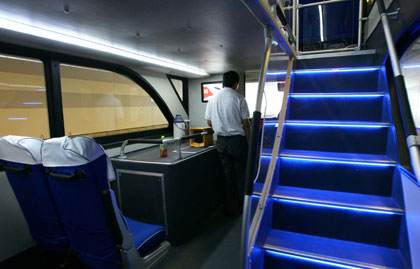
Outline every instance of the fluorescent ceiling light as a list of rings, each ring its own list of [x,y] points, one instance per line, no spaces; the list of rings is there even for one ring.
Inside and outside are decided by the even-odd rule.
[[[318,6],[319,10],[320,26],[320,34],[321,42],[324,42],[324,30],[323,23],[324,25],[323,18],[322,5],[320,5]]]
[[[8,118],[8,120],[27,120],[27,118]]]
[[[77,46],[107,53],[131,59],[146,63],[152,64],[167,68],[202,76],[209,75],[204,70],[193,67],[172,61],[168,59],[160,58],[130,51],[112,46],[103,41],[94,42],[72,35],[64,34],[60,32],[37,27],[8,19],[0,18],[0,28],[34,36],[43,38]]]
[[[40,102],[24,102],[21,104],[28,105],[41,105],[44,103]]]
[[[420,65],[406,65],[408,66],[403,66],[403,69],[413,69],[420,68]]]

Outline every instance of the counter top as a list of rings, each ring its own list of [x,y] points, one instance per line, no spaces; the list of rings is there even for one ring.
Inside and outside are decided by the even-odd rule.
[[[170,165],[178,163],[193,157],[197,155],[215,148],[215,146],[211,146],[200,148],[191,147],[188,141],[181,144],[181,153],[182,159],[178,159],[178,154],[176,144],[167,144],[168,153],[168,157],[164,158],[160,157],[160,149],[159,145],[131,152],[126,153],[127,158],[112,157],[112,161],[132,162],[151,163]]]

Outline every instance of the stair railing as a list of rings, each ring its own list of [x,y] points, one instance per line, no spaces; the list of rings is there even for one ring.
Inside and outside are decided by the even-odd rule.
[[[265,41],[265,52],[260,72],[256,106],[252,121],[251,134],[249,145],[247,165],[245,180],[245,193],[243,211],[242,233],[241,238],[241,268],[248,268],[248,255],[253,244],[255,244],[255,236],[261,219],[254,217],[252,227],[250,227],[251,217],[250,212],[254,178],[257,149],[257,144],[261,115],[262,99],[263,95],[273,39],[273,34],[279,46],[293,60],[296,56],[295,46],[296,39],[293,31],[290,27],[284,13],[284,9],[280,1],[276,0],[242,0],[243,3],[260,23],[264,25]],[[264,201],[261,198],[261,209],[257,212],[262,216],[266,202],[267,194]],[[272,175],[269,184],[266,180],[263,190],[269,190],[271,185]],[[289,61],[290,71],[286,80],[290,82],[292,64]],[[284,106],[287,107],[287,100]]]
[[[333,52],[351,50],[360,50],[362,43],[362,27],[363,21],[367,19],[363,17],[363,0],[359,0],[358,28],[357,44],[356,47],[348,48],[331,49],[325,50],[320,50],[304,52],[299,49],[299,42],[300,42],[299,38],[300,34],[299,32],[300,28],[299,23],[300,23],[299,16],[299,11],[302,9],[315,6],[327,5],[342,2],[355,1],[353,0],[319,0],[321,1],[305,4],[300,4],[300,0],[293,0],[293,5],[285,7],[284,6],[284,10],[288,10],[292,9],[293,19],[293,32],[296,39],[296,49],[300,54],[313,53]]]
[[[265,51],[263,61],[260,72],[256,106],[253,116],[251,128],[251,135],[250,137],[246,172],[245,177],[245,187],[243,211],[241,242],[241,246],[240,250],[241,254],[241,268],[248,268],[248,260],[249,246],[253,246],[256,232],[260,225],[254,225],[250,230],[251,217],[250,212],[256,160],[257,154],[257,143],[260,125],[262,100],[271,51],[273,36],[282,50],[293,59],[296,57],[295,44],[296,39],[293,34],[284,15],[283,7],[277,1],[273,6],[266,0],[242,0],[243,3],[260,23],[264,26],[265,42]],[[291,66],[288,76],[290,84],[291,71]],[[265,201],[261,209],[263,211],[265,205]],[[253,241],[249,240],[251,234]],[[264,189],[269,189],[269,187],[264,186]],[[259,223],[256,219],[253,223]]]
[[[264,185],[258,202],[257,207],[252,220],[249,230],[247,246],[246,260],[248,266],[252,260],[250,260],[253,247],[256,245],[257,236],[262,222],[265,210],[267,204],[267,200],[272,193],[272,189],[274,174],[276,167],[283,131],[287,108],[288,98],[290,89],[292,74],[294,63],[294,58],[292,57],[288,62],[286,78],[286,83],[284,89],[284,93],[283,97],[282,106],[278,119],[277,129],[270,162],[264,182]],[[250,214],[249,209],[247,213],[244,210],[244,214]]]
[[[402,74],[400,62],[389,25],[388,16],[392,16],[396,13],[387,13],[384,5],[383,0],[377,0],[378,9],[380,14],[390,58],[395,80],[401,116],[405,135],[410,154],[411,164],[418,181],[420,178],[420,137],[418,136],[411,111],[404,78]]]

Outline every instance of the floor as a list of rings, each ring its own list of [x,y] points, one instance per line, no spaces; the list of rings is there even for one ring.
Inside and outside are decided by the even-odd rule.
[[[159,265],[154,268],[159,269],[168,269],[189,268],[212,269],[216,268],[221,269],[239,268],[239,257],[241,226],[241,217],[225,217],[220,215],[213,218],[199,235],[187,244],[176,247],[172,247],[169,253]]]
[[[166,257],[158,264],[153,268],[160,269],[175,269],[179,268],[188,269],[202,269],[211,269],[215,268],[222,269],[239,268],[239,255],[241,224],[241,216],[232,216],[228,217],[221,214],[217,214],[211,218],[207,224],[197,236],[189,242],[180,246],[172,247]],[[45,256],[40,248],[34,247],[0,264],[0,269],[15,269],[25,268],[44,269],[53,267],[48,266]],[[79,269],[84,267],[81,264],[74,262],[70,264],[59,268],[72,269]]]

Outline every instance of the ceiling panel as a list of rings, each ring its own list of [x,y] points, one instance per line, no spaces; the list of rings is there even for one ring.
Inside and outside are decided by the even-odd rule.
[[[103,40],[118,46],[153,55],[168,58],[181,63],[204,69],[209,73],[220,73],[229,69],[236,69],[240,71],[258,69],[263,55],[264,45],[263,29],[245,7],[240,0],[143,0],[139,1],[93,0],[70,0],[66,1],[56,0],[31,1],[27,0],[0,0],[0,16],[11,18],[38,26],[51,28],[84,36],[90,39]],[[67,15],[64,11],[64,5],[68,5],[70,11]],[[34,38],[23,37],[35,44]]]

